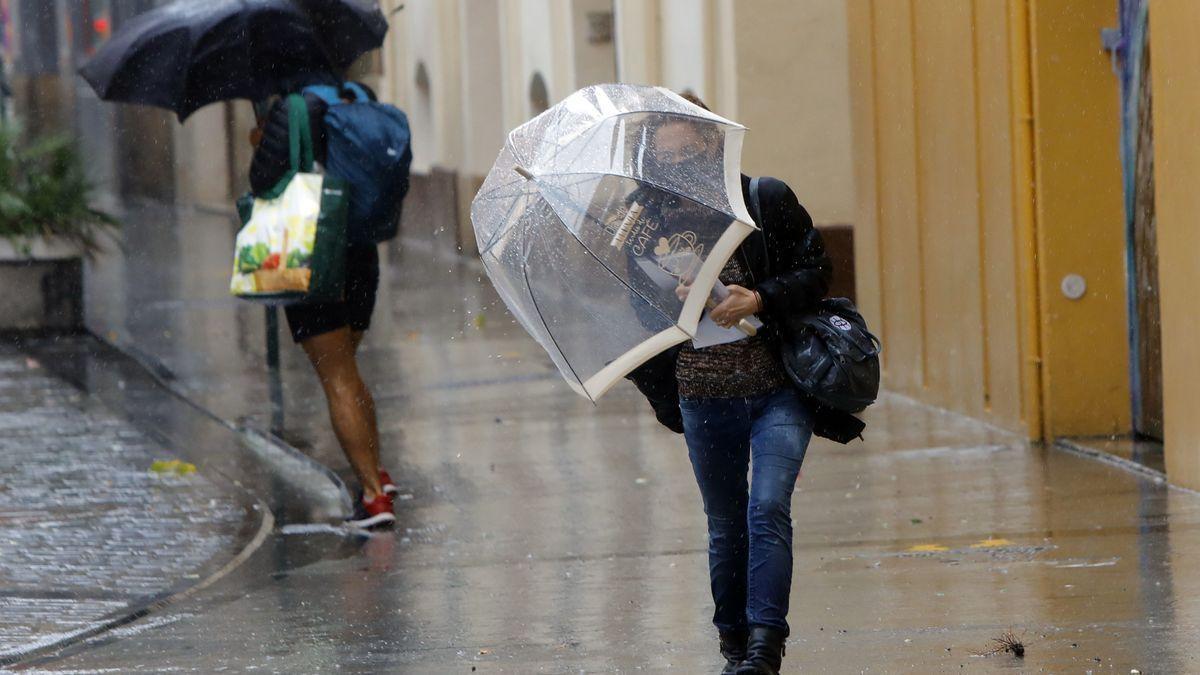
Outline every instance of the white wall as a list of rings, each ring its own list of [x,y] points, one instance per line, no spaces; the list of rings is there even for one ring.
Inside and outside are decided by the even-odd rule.
[[[572,36],[574,75],[574,89],[594,84],[609,83],[616,81],[616,54],[614,42],[594,43],[589,40],[590,32],[589,15],[606,13],[611,15],[613,10],[613,0],[572,0]]]
[[[461,160],[463,139],[461,107],[463,96],[460,77],[462,64],[459,46],[459,3],[445,0],[405,0],[403,10],[391,16],[388,53],[385,63],[391,68],[389,95],[408,112],[413,135],[413,171],[425,173],[436,167],[456,168]],[[417,87],[417,75],[422,64],[428,76],[429,88],[427,94]],[[397,5],[397,0],[388,0],[393,5]]]
[[[710,62],[710,53],[708,49],[709,17],[707,0],[661,0],[659,29],[662,47],[662,58],[660,84],[680,92],[689,89],[703,99],[709,96]]]
[[[501,112],[506,92],[502,80],[501,6],[499,0],[459,0],[462,20],[461,43],[463,68],[462,87],[463,169],[473,175],[485,175],[494,161],[507,130]]]

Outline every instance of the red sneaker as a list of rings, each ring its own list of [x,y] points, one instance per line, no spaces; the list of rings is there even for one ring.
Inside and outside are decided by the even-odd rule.
[[[363,529],[370,529],[392,525],[396,520],[391,498],[386,494],[380,494],[373,500],[368,502],[364,498],[359,500],[355,514],[345,522],[350,526]]]
[[[386,470],[380,469],[379,474],[379,478],[382,491],[386,494],[390,496],[398,494],[399,490]]]

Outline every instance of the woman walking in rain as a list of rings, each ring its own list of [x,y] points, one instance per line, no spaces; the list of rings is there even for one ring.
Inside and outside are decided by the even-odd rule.
[[[793,568],[791,498],[818,415],[829,415],[803,399],[785,374],[772,330],[785,316],[806,312],[827,293],[832,274],[831,265],[812,220],[785,182],[763,177],[757,190],[762,214],[755,214],[762,232],[751,234],[726,264],[719,277],[731,292],[708,316],[726,329],[755,314],[767,324],[757,336],[699,349],[688,343],[656,357],[629,376],[650,399],[661,422],[684,436],[708,520],[710,580],[721,652],[727,662],[721,673],[747,675],[778,673],[789,628],[787,620]],[[720,153],[720,146],[684,117],[663,122],[654,130],[651,155],[659,162],[695,162],[706,153]],[[742,191],[747,204],[752,204],[749,178],[742,175]],[[685,95],[689,101],[707,109],[697,98]],[[681,286],[678,292],[685,298],[688,288]]]

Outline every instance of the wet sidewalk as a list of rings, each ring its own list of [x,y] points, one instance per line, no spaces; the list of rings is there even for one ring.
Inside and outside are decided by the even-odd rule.
[[[135,633],[115,634],[27,664],[40,672],[388,672],[436,673],[716,672],[719,663],[708,595],[704,517],[681,439],[659,427],[632,387],[622,386],[595,407],[570,392],[539,348],[512,323],[475,265],[451,256],[452,246],[439,238],[403,240],[386,247],[380,303],[361,356],[379,408],[384,460],[401,487],[396,530],[362,540],[292,517],[244,567],[196,597],[162,611]],[[818,440],[810,450],[794,502],[796,555],[787,672],[1200,672],[1200,529],[1200,497],[1062,450],[1030,447],[1018,437],[890,396],[870,411],[867,443],[843,447]],[[153,207],[128,213],[127,258],[112,258],[92,267],[89,323],[99,334],[136,352],[161,378],[222,418],[269,429],[273,415],[263,361],[262,309],[232,301],[225,293],[234,226],[226,217]],[[282,436],[346,476],[311,368],[284,336]],[[996,650],[993,640],[1009,630],[1025,644],[1024,659]]]
[[[219,571],[252,539],[263,519],[254,502],[182,464],[168,464],[176,455],[82,391],[51,374],[39,360],[7,344],[0,344],[0,664],[124,623],[153,605],[193,588]]]

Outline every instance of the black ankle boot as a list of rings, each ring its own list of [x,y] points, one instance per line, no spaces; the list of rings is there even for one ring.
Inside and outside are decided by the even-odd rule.
[[[746,658],[734,673],[738,675],[778,675],[782,662],[784,652],[785,634],[781,629],[765,626],[752,626],[749,633]]]
[[[735,675],[740,664],[746,657],[747,652],[748,630],[725,631],[720,632],[720,651],[727,661],[720,675]]]

